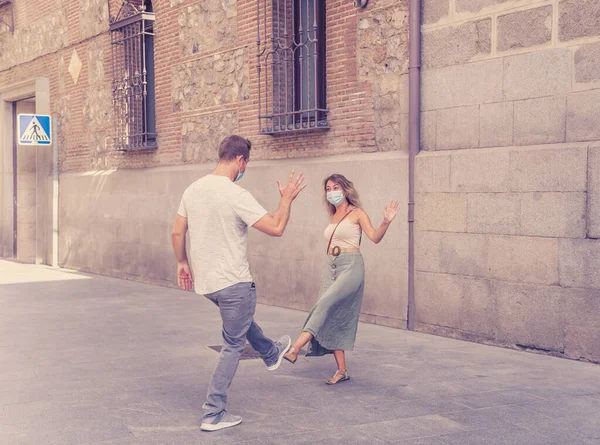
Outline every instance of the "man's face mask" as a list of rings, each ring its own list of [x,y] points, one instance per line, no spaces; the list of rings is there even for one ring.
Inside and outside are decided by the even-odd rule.
[[[237,182],[241,180],[245,173],[245,170],[247,166],[248,161],[244,160],[241,161],[244,163],[244,171],[242,171],[240,170],[234,182]]]

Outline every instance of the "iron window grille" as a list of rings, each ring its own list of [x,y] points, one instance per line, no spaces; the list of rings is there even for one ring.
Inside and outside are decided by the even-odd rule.
[[[154,28],[155,16],[152,12],[151,4],[147,2],[138,7],[125,0],[116,17],[112,18],[110,23],[112,67],[112,89],[114,132],[114,146],[116,150],[156,149],[156,127],[154,77]]]
[[[259,131],[265,134],[275,134],[296,131],[306,131],[329,128],[326,105],[325,36],[325,0],[257,0],[257,69],[258,73]]]

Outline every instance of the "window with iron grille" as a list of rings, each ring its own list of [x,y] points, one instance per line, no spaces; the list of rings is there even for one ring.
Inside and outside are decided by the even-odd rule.
[[[0,26],[0,32],[4,32],[4,26],[10,33],[14,34],[14,11],[12,5],[14,0],[0,0]],[[5,11],[3,10],[6,5],[10,10]]]
[[[110,28],[112,55],[112,88],[114,131],[114,147],[118,150],[135,150],[156,148],[156,126],[155,103],[154,70],[154,26],[155,16],[152,12],[152,7],[150,1],[145,1],[139,6],[125,0],[115,19],[111,18]]]
[[[259,132],[267,134],[274,134],[295,131],[303,131],[329,128],[327,118],[326,100],[325,41],[325,0],[257,0],[257,22],[258,70]]]

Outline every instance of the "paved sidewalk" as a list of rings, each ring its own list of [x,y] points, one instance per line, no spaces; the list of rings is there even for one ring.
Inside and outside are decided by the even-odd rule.
[[[229,410],[244,417],[243,425],[216,433],[200,432],[200,410],[217,354],[206,347],[220,344],[220,324],[215,307],[202,297],[176,290],[46,268],[0,261],[0,444],[62,445],[217,444],[272,445],[301,444],[492,445],[496,444],[525,445],[600,445],[600,366],[369,325],[360,324],[356,349],[348,355],[352,381],[331,388],[323,383],[336,369],[332,357],[302,358],[293,366],[285,362],[278,371],[270,374],[260,360],[242,361],[230,393]],[[298,335],[305,313],[259,305],[256,318],[268,335]]]

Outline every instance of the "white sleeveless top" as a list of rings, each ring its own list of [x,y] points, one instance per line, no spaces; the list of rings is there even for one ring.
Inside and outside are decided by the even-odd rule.
[[[330,248],[336,247],[345,248],[359,248],[362,230],[358,223],[353,223],[346,218],[338,226],[333,237]],[[337,224],[330,224],[325,230],[324,234],[327,242],[328,242]]]

